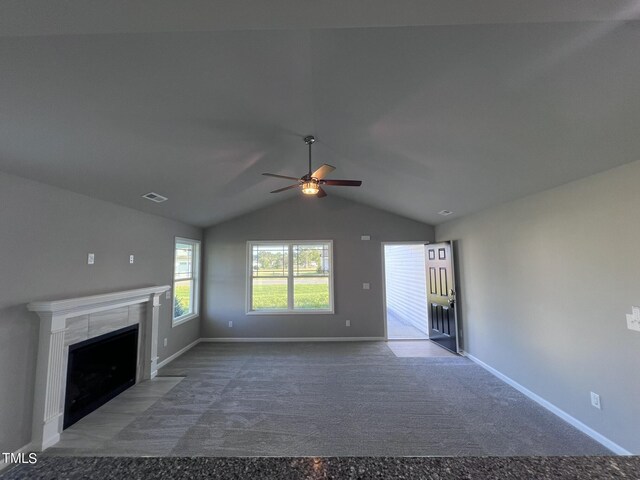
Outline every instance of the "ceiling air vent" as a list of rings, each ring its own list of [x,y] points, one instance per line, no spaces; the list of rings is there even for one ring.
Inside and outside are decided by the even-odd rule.
[[[454,212],[447,210],[440,210],[442,211],[438,212],[439,215],[446,216],[450,215]]]
[[[158,194],[154,192],[149,192],[149,193],[142,195],[142,197],[154,202],[159,203],[161,203],[167,200],[168,200],[168,198]]]

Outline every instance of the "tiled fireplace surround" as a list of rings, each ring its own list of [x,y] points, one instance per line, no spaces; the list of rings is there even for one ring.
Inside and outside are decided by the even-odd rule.
[[[29,310],[37,313],[40,318],[40,328],[34,402],[32,440],[34,449],[43,450],[58,442],[62,431],[66,385],[66,373],[69,346],[131,325],[139,324],[136,382],[155,377],[157,369],[157,341],[159,301],[161,295],[170,289],[169,285],[144,288],[78,298],[53,301],[33,302],[28,305]]]

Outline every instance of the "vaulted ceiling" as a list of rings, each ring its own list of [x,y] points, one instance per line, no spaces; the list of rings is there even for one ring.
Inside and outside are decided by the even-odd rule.
[[[269,194],[287,182],[260,176],[263,171],[299,176],[306,172],[305,134],[315,134],[314,162],[336,165],[333,177],[363,179],[362,188],[326,188],[330,192],[435,225],[446,219],[436,213],[446,208],[459,216],[640,159],[640,41],[639,2],[550,2],[490,1],[428,2],[361,0],[342,2],[272,1],[161,1],[151,4],[127,2],[46,1],[5,2],[0,11],[0,170],[203,227],[299,193]],[[164,204],[154,204],[140,197],[151,190],[170,198]]]

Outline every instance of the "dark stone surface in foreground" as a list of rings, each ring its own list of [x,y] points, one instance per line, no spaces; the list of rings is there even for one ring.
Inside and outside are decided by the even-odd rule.
[[[284,457],[148,457],[144,458],[124,457],[67,457],[41,455],[36,465],[17,465],[4,471],[0,476],[3,480],[20,479],[198,479],[431,479],[586,479],[640,479],[640,456],[576,457],[317,457],[288,458]]]

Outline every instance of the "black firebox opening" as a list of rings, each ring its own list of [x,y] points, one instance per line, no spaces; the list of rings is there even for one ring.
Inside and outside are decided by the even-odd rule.
[[[64,417],[64,428],[67,428],[123,391],[135,384],[138,346],[138,325],[134,325],[69,346]]]

